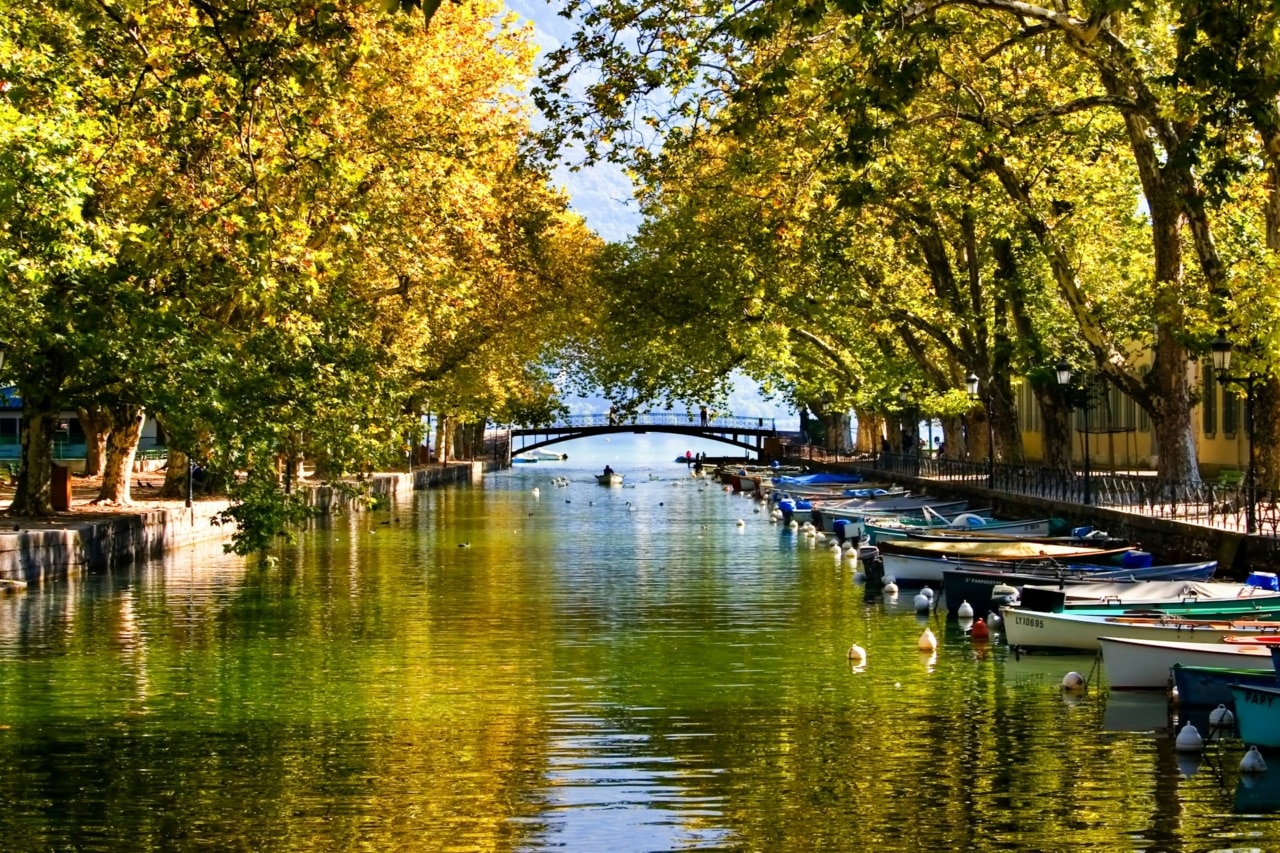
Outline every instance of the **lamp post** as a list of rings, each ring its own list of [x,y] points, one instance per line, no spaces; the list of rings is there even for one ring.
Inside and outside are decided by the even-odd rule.
[[[1256,505],[1257,499],[1253,425],[1255,395],[1254,390],[1255,382],[1262,376],[1252,371],[1242,376],[1229,376],[1233,345],[1225,336],[1225,330],[1219,329],[1216,336],[1211,342],[1211,351],[1213,367],[1219,383],[1235,383],[1244,387],[1246,394],[1246,408],[1245,423],[1248,442],[1248,461],[1246,477],[1246,533],[1251,534],[1257,533]]]
[[[1089,419],[1091,404],[1089,389],[1086,384],[1083,390],[1084,430],[1083,489],[1083,504],[1087,505],[1091,503],[1090,485],[1091,463],[1091,455],[1089,443]],[[1072,380],[1072,372],[1070,364],[1062,357],[1055,366],[1055,371],[1058,384],[1068,390]]]
[[[968,397],[972,401],[981,401],[984,405],[986,417],[988,437],[987,460],[987,485],[988,489],[994,489],[994,438],[992,412],[992,402],[990,394],[984,395],[979,395],[980,381],[976,374],[970,372],[965,379]]]

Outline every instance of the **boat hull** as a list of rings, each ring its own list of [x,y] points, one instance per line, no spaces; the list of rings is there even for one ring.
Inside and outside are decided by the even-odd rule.
[[[920,534],[953,534],[959,538],[971,536],[996,535],[1000,537],[1017,537],[1036,538],[1050,536],[1051,520],[1044,520],[1025,522],[995,522],[969,527],[955,527],[948,525],[898,525],[890,526],[868,523],[867,531],[874,544],[884,541],[910,541]]]
[[[1231,687],[1235,702],[1235,715],[1242,742],[1264,749],[1280,749],[1280,687],[1267,687],[1239,684]]]
[[[1280,687],[1280,683],[1274,670],[1192,666],[1176,663],[1171,668],[1174,685],[1178,691],[1178,705],[1184,709],[1212,709],[1221,704],[1233,709],[1235,700],[1231,688],[1232,684],[1247,684],[1253,686]]]
[[[1223,638],[1229,635],[1243,636],[1257,634],[1280,635],[1280,622],[1266,628],[1245,627],[1240,623],[1174,621],[1166,624],[1156,621],[1138,621],[1128,617],[1079,616],[1069,613],[1051,613],[1036,611],[1024,611],[1019,608],[1007,607],[1001,609],[1006,640],[1012,646],[1029,649],[1097,651],[1100,637],[1187,643],[1221,643]]]
[[[1191,666],[1255,669],[1274,672],[1269,650],[1261,646],[1214,643],[1193,643],[1126,639],[1103,636],[1099,640],[1106,677],[1111,688],[1118,690],[1136,690],[1167,689],[1173,665],[1179,663]]]
[[[601,474],[596,476],[597,484],[605,486],[621,486],[623,483],[624,476],[620,474]]]

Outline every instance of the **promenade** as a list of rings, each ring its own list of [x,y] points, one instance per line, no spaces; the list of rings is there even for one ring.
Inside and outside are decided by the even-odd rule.
[[[785,462],[817,469],[857,473],[871,481],[892,482],[932,495],[968,499],[978,506],[991,507],[1001,518],[1060,516],[1076,524],[1087,524],[1140,544],[1161,559],[1172,562],[1217,558],[1223,576],[1242,577],[1249,571],[1280,571],[1280,511],[1275,494],[1259,489],[1255,513],[1258,533],[1247,533],[1247,493],[1242,485],[1172,483],[1158,480],[1152,472],[1091,472],[1089,478],[1065,476],[1038,466],[988,465],[967,460],[937,460],[901,454],[839,455],[809,446],[790,447]]]

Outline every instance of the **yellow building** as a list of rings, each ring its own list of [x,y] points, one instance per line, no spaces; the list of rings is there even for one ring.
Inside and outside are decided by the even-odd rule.
[[[1248,462],[1248,441],[1244,426],[1245,404],[1238,386],[1219,383],[1208,360],[1188,367],[1192,380],[1202,391],[1193,420],[1198,457],[1203,476],[1215,476],[1223,469],[1245,470]],[[1132,398],[1115,388],[1109,388],[1105,396],[1097,396],[1089,411],[1087,439],[1091,466],[1096,470],[1151,470],[1157,467],[1159,449],[1147,413],[1137,407]],[[1017,406],[1025,453],[1027,460],[1040,460],[1043,455],[1040,410],[1030,384],[1024,381],[1017,384]],[[1073,417],[1072,454],[1077,463],[1083,461],[1085,450],[1085,411],[1078,408]]]

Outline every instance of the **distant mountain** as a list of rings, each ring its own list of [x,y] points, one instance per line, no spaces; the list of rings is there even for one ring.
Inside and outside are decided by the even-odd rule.
[[[570,194],[573,209],[585,217],[589,226],[605,239],[611,241],[623,241],[634,233],[640,221],[640,216],[633,199],[633,186],[621,168],[611,164],[599,164],[571,171],[574,164],[571,151],[553,173],[553,179]],[[574,30],[572,23],[558,14],[559,5],[537,0],[508,0],[507,6],[519,16],[534,23],[535,39],[543,55],[569,38]]]

